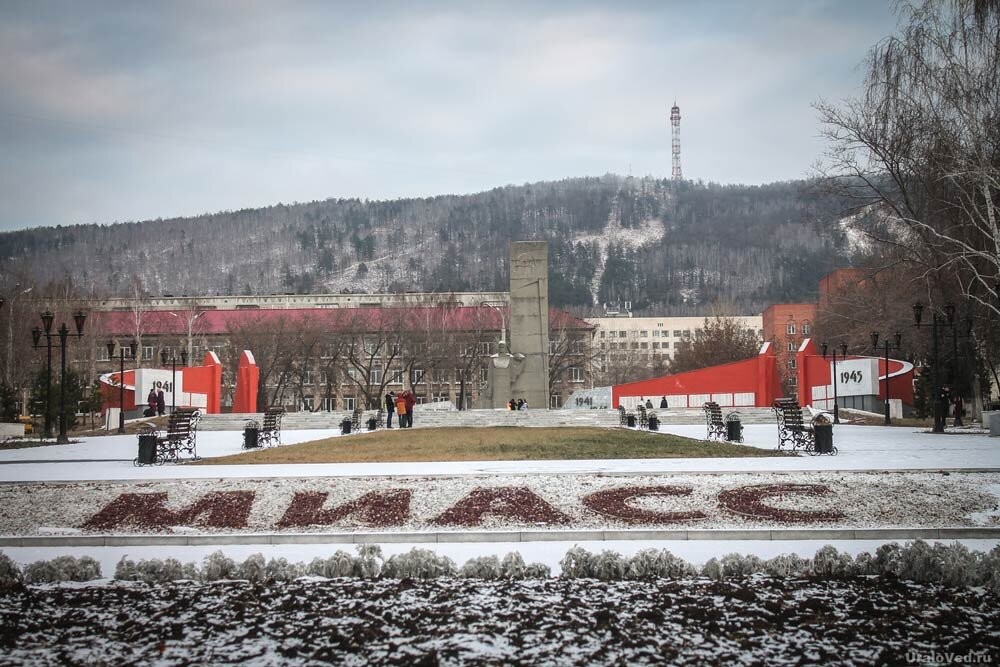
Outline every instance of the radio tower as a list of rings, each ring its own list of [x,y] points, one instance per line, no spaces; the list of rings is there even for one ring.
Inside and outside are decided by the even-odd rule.
[[[672,180],[683,180],[680,155],[681,154],[680,143],[680,110],[675,101],[671,111],[670,117],[672,128]]]

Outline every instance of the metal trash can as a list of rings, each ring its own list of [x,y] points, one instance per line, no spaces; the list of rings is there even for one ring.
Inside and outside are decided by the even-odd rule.
[[[636,418],[634,414],[628,414],[626,419],[626,423],[627,427],[632,428],[636,427]]]
[[[725,419],[727,437],[727,441],[732,442],[743,442],[742,432],[743,428],[738,413],[733,412],[727,415]]]
[[[259,436],[260,432],[260,426],[258,422],[252,420],[245,423],[244,434],[243,449],[259,448],[260,444]]]
[[[655,416],[650,416],[648,420],[648,429],[651,431],[658,431],[659,419]]]
[[[341,434],[343,435],[350,434],[352,430],[352,423],[350,419],[344,419],[341,423]]]
[[[813,426],[815,441],[815,449],[817,454],[831,454],[833,451],[833,424],[818,423]]]
[[[377,426],[377,421],[374,417],[367,419],[367,427],[368,431],[372,431],[376,430]]]
[[[154,434],[148,434],[138,436],[138,452],[137,463],[140,465],[151,465],[156,463],[157,436]]]

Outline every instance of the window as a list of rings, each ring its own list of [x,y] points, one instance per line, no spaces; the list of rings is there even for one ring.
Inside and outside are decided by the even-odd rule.
[[[569,367],[570,377],[570,381],[577,383],[584,381],[583,376],[583,372],[582,368],[578,367]]]
[[[345,397],[344,402],[345,406],[344,406],[347,411],[353,411],[356,406],[356,398],[352,397]]]
[[[653,342],[652,345],[652,349],[659,349],[660,345],[660,343],[658,342]]]
[[[687,329],[683,331],[683,337],[690,337],[691,335],[691,330]]]
[[[478,343],[477,352],[481,355],[489,355],[493,353],[493,343],[489,341],[482,341]]]
[[[626,338],[626,332],[624,331],[619,331],[619,337],[622,338]]]
[[[796,346],[794,342],[790,340],[787,344],[787,348],[788,352],[795,352],[796,350]]]
[[[376,385],[381,384],[382,378],[382,369],[381,365],[374,365],[371,369],[369,375],[369,384]]]
[[[648,337],[649,332],[645,330],[642,330],[640,333],[640,337]]]
[[[302,384],[305,386],[309,386],[313,385],[313,372],[310,370],[303,370],[302,373]]]
[[[601,350],[605,350],[607,345],[607,343],[601,342],[600,344],[600,348]]]
[[[638,342],[633,341],[631,344],[631,349],[638,349],[639,347],[639,346]]]
[[[480,383],[485,386],[488,380],[488,369],[484,367],[480,369]]]
[[[573,339],[571,346],[571,352],[574,354],[583,354],[585,351],[585,341],[582,339]]]
[[[802,335],[806,335],[810,334],[811,330],[811,327],[809,323],[804,323],[802,326]]]
[[[791,323],[787,325],[787,334],[792,335],[796,334],[796,325],[793,323]]]
[[[658,330],[653,330],[652,334],[654,338],[655,337],[659,337],[660,333],[660,331]]]
[[[336,397],[326,397],[322,399],[322,409],[327,412],[336,410]]]
[[[331,383],[331,378],[335,375],[331,372],[325,370],[320,372],[319,379],[320,385],[325,386]]]
[[[673,333],[673,337],[678,338],[679,338],[682,336],[682,332],[679,330],[674,330]]]
[[[403,384],[403,371],[399,370],[393,370],[391,375],[390,384],[399,385]]]
[[[410,371],[410,381],[411,385],[415,385],[423,382],[424,378],[424,370],[416,368]]]
[[[662,327],[665,325],[661,322],[659,323],[657,323],[657,327],[663,328]]]
[[[662,348],[667,349],[670,347],[670,343],[666,341],[662,343]]]
[[[793,358],[788,360],[788,366],[791,370],[796,368],[796,360]]]
[[[97,349],[97,361],[110,361],[107,349],[105,345],[100,345]]]
[[[153,346],[144,345],[142,348],[142,360],[149,360],[153,359],[153,354],[154,350]],[[172,355],[172,349],[166,348],[165,350],[168,354],[168,360]]]
[[[314,398],[311,396],[306,396],[302,398],[302,409],[310,412],[314,411]]]
[[[606,331],[602,330],[601,329],[599,337],[601,338],[605,338]]]
[[[640,333],[636,330],[633,330],[629,332],[631,338],[637,338],[639,334]]]
[[[648,343],[644,341],[640,343],[640,348],[643,349],[647,349],[648,347]]]
[[[556,354],[558,351],[560,341],[556,340],[549,340],[549,354]]]

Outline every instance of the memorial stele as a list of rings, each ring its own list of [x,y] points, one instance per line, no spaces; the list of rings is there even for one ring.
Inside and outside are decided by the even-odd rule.
[[[508,348],[503,335],[489,367],[486,390],[482,393],[479,408],[505,408],[509,400],[526,399],[530,408],[547,409],[549,397],[548,375],[549,323],[547,268],[547,243],[518,241],[510,243],[510,285],[509,304],[511,337]]]

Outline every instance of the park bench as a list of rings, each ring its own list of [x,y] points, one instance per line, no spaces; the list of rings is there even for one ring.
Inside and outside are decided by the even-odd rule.
[[[722,416],[721,408],[717,402],[710,401],[703,404],[703,409],[705,413],[707,426],[707,439],[711,440],[714,439],[721,441],[727,439],[727,428]]]
[[[801,449],[811,454],[817,454],[815,427],[823,416],[819,415],[809,423],[805,421],[801,407],[795,398],[780,398],[775,400],[772,408],[775,412],[778,428],[778,449],[780,450],[787,446],[793,451]],[[833,446],[830,452],[823,452],[835,455],[838,450]]]
[[[133,461],[134,465],[161,464],[167,462],[180,462],[182,455],[186,453],[191,460],[197,460],[196,443],[197,427],[201,417],[201,412],[194,408],[178,408],[168,418],[166,429],[162,435],[154,427],[147,425],[141,427],[138,433],[140,449],[139,456]]]
[[[360,431],[363,423],[363,417],[364,411],[359,407],[353,410],[350,420],[351,422],[351,431],[356,433]]]
[[[638,419],[638,423],[639,427],[644,429],[648,427],[648,417],[647,410],[645,406],[640,403],[637,407]]]
[[[267,446],[270,444],[281,444],[281,424],[282,418],[285,412],[285,408],[278,406],[272,406],[265,411],[259,435],[259,440],[260,446]]]
[[[623,406],[619,405],[618,407],[620,424],[622,426],[630,426],[629,421],[631,421],[633,426],[634,426],[636,419],[635,414],[631,412],[627,412]]]

